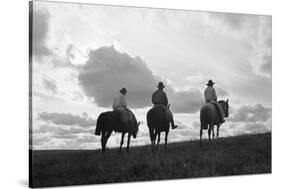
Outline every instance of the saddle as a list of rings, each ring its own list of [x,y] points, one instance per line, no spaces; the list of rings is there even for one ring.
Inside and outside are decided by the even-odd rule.
[[[223,116],[220,110],[219,104],[216,102],[210,102],[210,104],[214,105],[218,116],[219,118],[219,122],[222,123],[223,123]]]
[[[135,120],[134,119],[134,114],[129,110],[114,110],[113,113],[115,117],[116,120],[118,120],[116,124],[115,131],[120,132],[122,132],[124,129],[127,130],[131,129],[130,126],[131,121]]]
[[[165,110],[167,120],[170,120],[171,118],[171,113],[169,109],[169,108],[164,105],[160,104],[157,104],[152,107],[154,108],[159,107],[163,109],[164,110]]]

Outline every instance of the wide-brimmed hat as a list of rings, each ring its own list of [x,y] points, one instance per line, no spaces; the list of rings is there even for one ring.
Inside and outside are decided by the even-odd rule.
[[[209,86],[213,86],[215,83],[211,80],[210,79],[206,85]]]
[[[163,83],[164,82],[159,82],[157,86],[159,88],[164,88],[165,87]]]
[[[123,88],[119,91],[122,93],[127,93],[127,89],[125,88]]]

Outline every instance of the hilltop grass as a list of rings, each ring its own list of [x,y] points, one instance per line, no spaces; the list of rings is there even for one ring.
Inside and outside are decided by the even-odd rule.
[[[131,147],[128,155],[125,150],[119,153],[117,148],[107,150],[103,155],[100,150],[61,150],[39,151],[30,151],[30,157],[32,157],[31,170],[32,179],[30,185],[32,187],[59,186],[70,185],[93,184],[156,180],[204,177],[234,175],[266,173],[271,173],[271,132],[266,134],[246,135],[215,140],[211,144],[206,140],[203,141],[203,146],[201,149],[198,141],[192,141],[168,144],[168,149],[164,151],[164,146],[161,144],[158,152],[151,152],[150,146]]]

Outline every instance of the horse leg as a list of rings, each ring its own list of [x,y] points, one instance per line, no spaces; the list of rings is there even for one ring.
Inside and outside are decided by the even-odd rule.
[[[165,134],[165,149],[167,149],[167,145],[168,135],[168,131],[166,131]]]
[[[122,132],[121,140],[120,145],[119,152],[121,152],[122,146],[124,141],[124,137],[125,133]]]
[[[209,127],[208,130],[208,136],[209,142],[211,139],[210,140],[211,131],[211,127]]]
[[[218,124],[217,127],[217,139],[219,136],[219,132],[220,124]]]
[[[158,132],[158,137],[156,149],[157,151],[159,146],[160,140],[160,136],[161,132]]]
[[[154,136],[153,131],[153,129],[149,129],[149,131],[151,142],[151,146],[152,152],[154,150],[153,141]]]
[[[105,149],[105,147],[108,140],[111,135],[112,131],[111,129],[111,131],[107,131],[106,135],[105,136],[104,147],[104,151]]]
[[[153,152],[155,149],[156,144],[155,146],[156,140],[157,134],[155,129],[153,132]]]
[[[215,134],[214,129],[214,125],[212,128],[212,138],[214,141]]]
[[[128,154],[129,153],[129,149],[130,141],[131,134],[128,134],[127,146],[126,150]]]
[[[200,148],[202,145],[202,137],[203,131],[204,130],[200,129]]]
[[[105,152],[105,147],[106,143],[105,142],[106,132],[104,131],[102,131],[101,142],[102,148],[102,152]]]

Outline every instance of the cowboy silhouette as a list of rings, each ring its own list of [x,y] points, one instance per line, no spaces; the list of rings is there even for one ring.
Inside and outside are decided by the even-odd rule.
[[[217,97],[216,92],[213,86],[214,86],[215,83],[211,80],[209,80],[207,84],[206,83],[207,87],[204,92],[205,99],[206,103],[212,103],[216,108],[217,112],[219,116],[219,120],[222,124],[223,123],[225,122],[224,117],[224,112],[222,108],[218,103],[217,101]]]
[[[161,82],[159,82],[158,86],[157,84],[158,90],[155,91],[152,96],[152,102],[154,105],[155,106],[159,105],[163,107],[164,108],[165,108],[167,115],[168,116],[171,123],[172,130],[173,129],[174,129],[178,127],[174,123],[172,112],[169,110],[168,105],[168,99],[166,94],[163,90],[165,87],[163,83]]]
[[[121,93],[114,97],[113,101],[113,105],[112,106],[114,111],[118,111],[120,114],[121,120],[127,127],[129,120],[131,120],[133,118],[133,114],[127,107],[126,96],[127,90],[126,88],[122,88],[120,91],[120,92]]]

